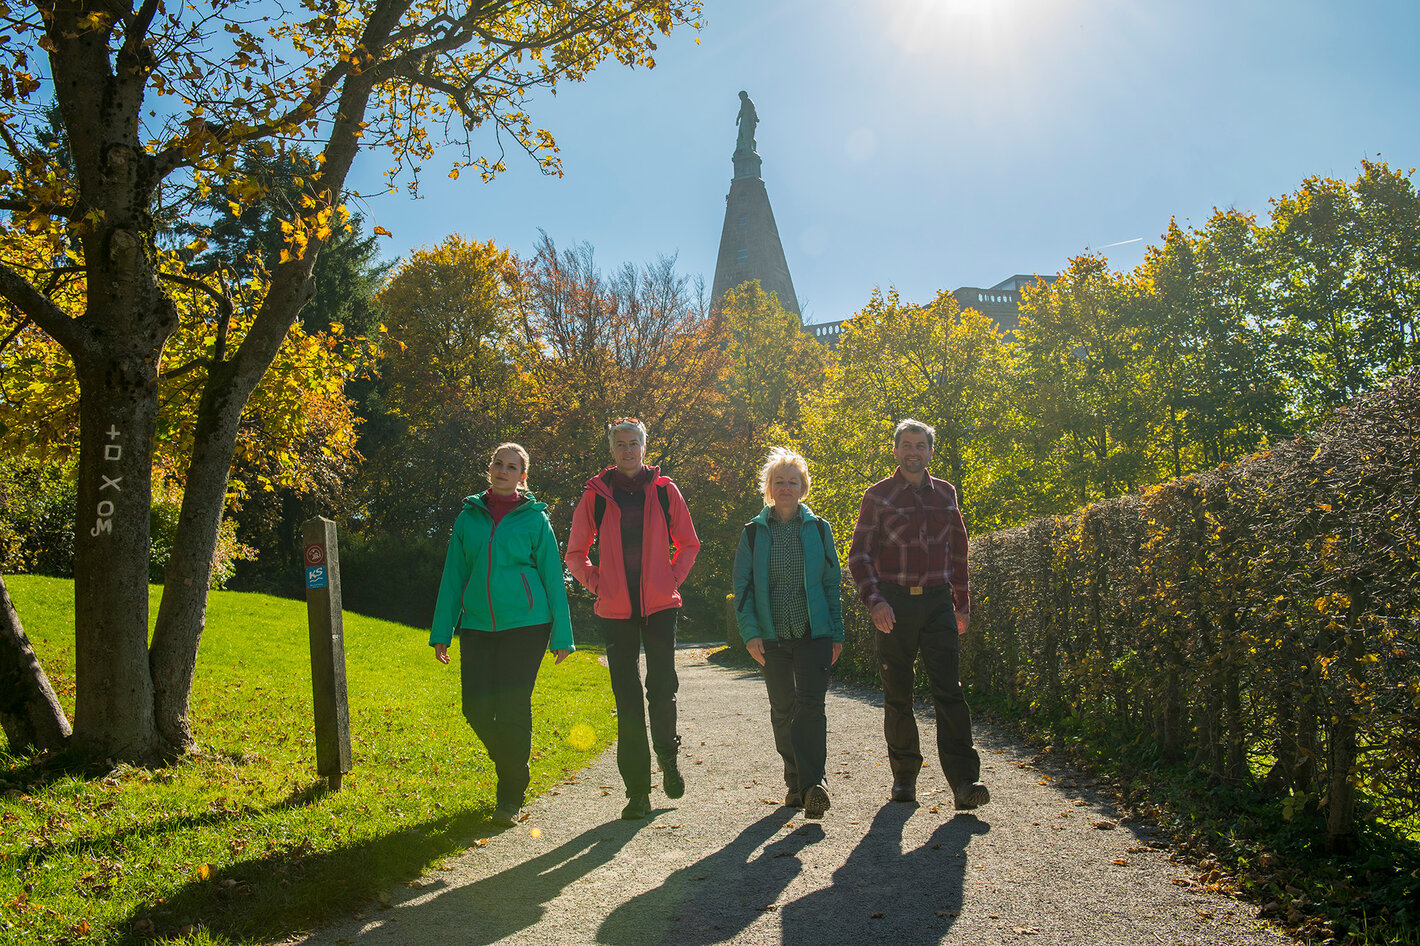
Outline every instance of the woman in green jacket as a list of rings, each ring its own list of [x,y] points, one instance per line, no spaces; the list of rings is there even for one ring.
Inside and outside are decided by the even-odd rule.
[[[454,525],[440,585],[430,639],[437,661],[449,663],[448,648],[456,632],[460,638],[460,669],[463,714],[485,746],[495,768],[498,784],[493,823],[505,826],[515,824],[528,785],[532,727],[531,696],[545,650],[551,649],[559,665],[574,648],[561,556],[544,505],[527,492],[528,454],[519,444],[503,443],[495,449],[488,468],[489,490],[466,498]]]
[[[761,471],[760,486],[766,505],[744,528],[736,554],[733,573],[737,624],[750,655],[763,666],[776,747],[783,759],[787,790],[785,806],[803,808],[807,818],[821,818],[831,805],[825,783],[826,751],[825,700],[830,667],[841,654],[844,633],[841,612],[841,571],[829,524],[801,502],[811,486],[806,461],[798,454],[775,447]]]

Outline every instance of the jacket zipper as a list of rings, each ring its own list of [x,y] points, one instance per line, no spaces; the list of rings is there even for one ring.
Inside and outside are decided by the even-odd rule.
[[[494,614],[491,591],[493,548],[493,541],[498,523],[494,522],[490,531],[490,536],[488,541],[487,562],[485,585],[485,590],[490,616],[490,621],[492,628],[492,632],[497,632],[496,616]]]
[[[529,583],[525,572],[520,572],[520,576],[525,592],[527,600],[530,611],[534,605]]]
[[[809,599],[808,557],[805,550],[804,557],[803,578],[804,584],[806,609],[809,614],[809,622],[806,628],[805,638],[812,638],[812,611]],[[803,539],[809,531],[810,523],[806,516],[801,522],[801,551],[805,549]],[[821,555],[824,551],[821,547],[820,551]]]

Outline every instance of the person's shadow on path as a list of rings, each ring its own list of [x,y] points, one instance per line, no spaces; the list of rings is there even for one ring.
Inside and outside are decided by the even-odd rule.
[[[989,832],[990,826],[971,815],[959,815],[939,826],[919,849],[902,852],[904,826],[918,807],[890,802],[876,814],[866,835],[833,876],[832,882],[783,907],[781,913],[782,942],[787,946],[823,946],[827,943],[890,943],[899,946],[940,943],[962,908],[968,845],[972,837]]]
[[[794,812],[780,808],[743,830],[737,838],[715,852],[671,874],[659,887],[647,891],[617,906],[600,926],[595,941],[610,946],[637,946],[665,942],[686,946],[704,946],[725,941],[744,930],[773,906],[777,898],[801,870],[800,851],[825,837],[819,824],[807,824],[765,846],[752,860],[750,855],[794,818]]]
[[[465,886],[451,888],[410,911],[438,913],[438,917],[402,917],[407,928],[415,923],[437,922],[444,929],[458,931],[455,940],[462,946],[486,946],[534,925],[541,920],[549,903],[571,884],[608,863],[645,823],[631,823],[619,820],[591,828],[576,837],[537,857]]]

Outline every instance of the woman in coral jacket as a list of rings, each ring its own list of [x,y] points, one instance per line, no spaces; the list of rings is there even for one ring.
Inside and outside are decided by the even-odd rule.
[[[629,798],[621,817],[632,821],[650,815],[651,772],[645,713],[649,706],[651,741],[662,769],[664,793],[671,799],[681,798],[686,787],[677,765],[678,738],[676,712],[675,630],[681,601],[678,589],[692,566],[700,546],[686,503],[676,485],[655,467],[645,466],[646,427],[636,418],[622,418],[609,426],[608,439],[615,463],[590,480],[574,514],[565,560],[572,575],[597,596],[595,612],[600,618],[618,717],[618,766]],[[644,705],[638,659],[644,644],[647,667]],[[598,549],[598,564],[593,565],[589,553],[594,542]]]
[[[460,639],[460,671],[463,714],[486,748],[497,774],[497,792],[493,823],[508,827],[515,823],[528,785],[532,728],[531,695],[544,654],[550,647],[559,665],[574,649],[569,608],[558,546],[544,505],[527,492],[528,454],[518,443],[503,443],[494,450],[488,469],[489,490],[467,498],[455,522],[438,594],[430,641],[438,661],[449,664],[448,648],[456,632]]]
[[[841,570],[830,526],[801,502],[812,485],[805,459],[797,453],[775,447],[761,470],[759,487],[766,506],[744,527],[734,560],[733,575],[734,602],[739,631],[751,656],[763,666],[775,744],[782,758],[787,789],[785,806],[804,809],[806,818],[820,819],[831,805],[826,786],[826,693],[830,669],[841,654],[844,632],[841,610]]]

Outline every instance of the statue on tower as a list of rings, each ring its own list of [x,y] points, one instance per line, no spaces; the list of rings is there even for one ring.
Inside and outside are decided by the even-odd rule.
[[[747,92],[742,90],[739,94],[741,105],[735,122],[739,126],[736,153],[747,152],[753,152],[757,149],[754,137],[755,129],[759,121],[755,107]]]

